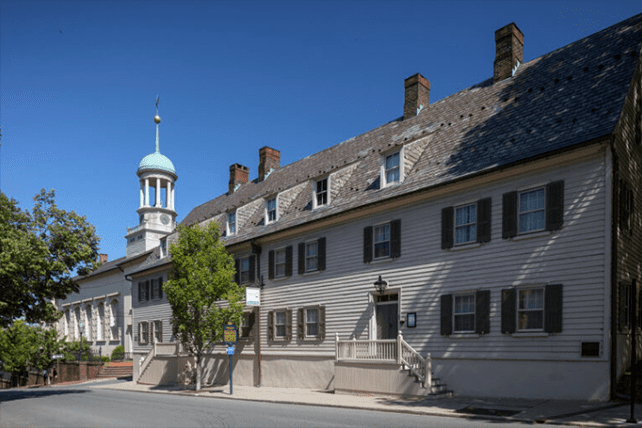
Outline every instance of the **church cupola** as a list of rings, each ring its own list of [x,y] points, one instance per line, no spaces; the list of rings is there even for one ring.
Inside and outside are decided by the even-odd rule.
[[[158,98],[156,104],[156,113],[154,120],[156,127],[156,144],[155,151],[141,159],[137,172],[139,179],[139,207],[137,211],[139,218],[139,225],[133,228],[129,228],[126,236],[127,242],[127,256],[134,255],[156,247],[160,245],[160,240],[169,234],[174,230],[176,217],[175,206],[175,182],[178,178],[174,165],[168,157],[160,153],[159,144],[159,127],[161,119],[158,113]]]

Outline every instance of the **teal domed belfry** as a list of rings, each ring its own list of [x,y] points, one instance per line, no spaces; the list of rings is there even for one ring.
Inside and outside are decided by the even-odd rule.
[[[139,194],[140,204],[137,212],[139,216],[139,225],[133,228],[129,228],[126,236],[127,242],[126,255],[129,256],[144,252],[160,245],[161,251],[165,251],[162,240],[174,230],[176,217],[175,206],[175,182],[178,177],[173,164],[169,158],[159,152],[159,127],[161,119],[158,113],[158,99],[156,105],[157,110],[154,119],[156,126],[156,148],[154,152],[146,156],[141,160],[137,172],[140,182],[140,189]]]

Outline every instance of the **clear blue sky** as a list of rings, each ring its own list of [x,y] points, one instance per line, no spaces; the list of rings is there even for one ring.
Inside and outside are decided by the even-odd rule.
[[[432,1],[271,2],[175,1],[0,1],[0,190],[30,209],[33,197],[41,188],[56,189],[58,206],[87,216],[101,238],[101,250],[113,259],[125,255],[125,228],[138,225],[139,182],[135,172],[142,157],[154,151],[156,94],[160,94],[160,151],[174,162],[179,178],[176,184],[176,208],[180,221],[193,208],[227,191],[230,165],[238,162],[250,168],[250,179],[257,178],[258,149],[266,145],[280,150],[282,166],[398,118],[403,112],[403,80],[420,71],[431,83],[431,103],[491,77],[494,54],[494,31],[514,21],[525,35],[524,60],[528,61],[641,12],[641,1],[446,2]]]

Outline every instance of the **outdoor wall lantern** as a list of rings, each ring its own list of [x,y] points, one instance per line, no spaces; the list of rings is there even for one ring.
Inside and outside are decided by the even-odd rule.
[[[388,286],[388,282],[384,280],[383,280],[381,275],[379,275],[378,280],[374,282],[374,286],[377,291],[379,294],[383,294]]]

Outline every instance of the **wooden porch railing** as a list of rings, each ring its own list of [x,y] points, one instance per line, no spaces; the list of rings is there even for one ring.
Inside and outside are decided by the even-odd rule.
[[[396,339],[378,340],[357,340],[354,338],[351,340],[340,340],[337,332],[335,336],[335,360],[373,362],[392,362],[403,365],[406,368],[421,381],[423,387],[431,384],[431,366],[430,353],[424,358],[404,340],[400,331]]]

